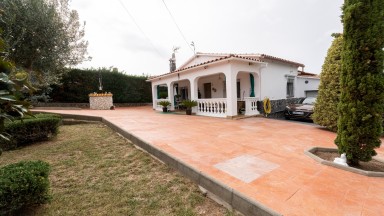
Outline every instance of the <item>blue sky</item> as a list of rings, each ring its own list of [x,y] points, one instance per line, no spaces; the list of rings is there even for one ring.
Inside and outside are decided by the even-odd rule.
[[[128,74],[143,75],[158,75],[168,72],[172,48],[176,46],[180,47],[176,55],[177,65],[181,64],[193,55],[193,50],[189,45],[193,40],[197,52],[242,53],[262,53],[303,63],[307,72],[319,73],[328,49],[332,41],[331,33],[342,32],[342,25],[340,20],[342,0],[217,0],[111,0],[107,1],[83,0],[71,0],[71,8],[79,12],[80,20],[86,22],[86,38],[89,42],[88,52],[93,57],[92,61],[84,63],[78,67],[116,67]],[[167,6],[182,33],[177,28],[165,5]]]

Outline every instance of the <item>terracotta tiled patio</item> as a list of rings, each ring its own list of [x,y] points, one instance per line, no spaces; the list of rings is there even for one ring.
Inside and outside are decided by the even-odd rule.
[[[304,150],[314,146],[334,147],[335,134],[312,125],[306,125],[295,122],[267,119],[261,117],[236,120],[162,113],[154,111],[149,107],[138,107],[134,108],[118,108],[114,110],[48,110],[50,112],[96,116],[100,116],[118,126],[122,129],[157,147],[234,189],[272,209],[284,215],[384,215],[384,178],[367,177],[320,164],[304,154]],[[384,145],[377,150],[379,158],[384,158]]]

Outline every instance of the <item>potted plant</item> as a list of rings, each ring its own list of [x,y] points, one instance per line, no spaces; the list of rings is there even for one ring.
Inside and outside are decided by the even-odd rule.
[[[191,115],[192,113],[192,107],[198,106],[197,105],[197,101],[191,100],[184,100],[182,103],[182,105],[186,107],[186,113],[187,115]]]
[[[167,101],[162,101],[158,102],[158,105],[161,105],[163,110],[163,112],[167,112],[168,111],[167,107],[172,104],[170,103],[172,102],[165,100]]]

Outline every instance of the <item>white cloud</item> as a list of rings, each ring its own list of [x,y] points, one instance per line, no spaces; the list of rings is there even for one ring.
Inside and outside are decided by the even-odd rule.
[[[177,23],[184,34],[188,43],[194,41],[198,52],[264,53],[304,63],[309,72],[319,73],[327,50],[331,43],[332,39],[329,33],[342,31],[340,19],[342,0],[292,0],[288,1],[268,0],[241,0],[237,1],[229,0],[165,0]],[[86,20],[86,38],[90,41],[89,52],[94,59],[84,65],[97,67],[104,66],[108,67],[112,65],[131,74],[149,74],[154,75],[168,72],[168,60],[171,55],[173,46],[182,46],[177,55],[178,66],[190,58],[193,54],[171,19],[162,1],[158,0],[135,1],[121,0],[140,27],[139,30],[135,24],[118,0],[104,1],[80,0],[73,0],[72,5],[74,9],[78,10],[81,20]]]

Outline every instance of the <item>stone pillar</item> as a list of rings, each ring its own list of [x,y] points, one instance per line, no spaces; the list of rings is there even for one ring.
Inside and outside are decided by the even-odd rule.
[[[110,93],[102,93],[100,94],[96,93],[93,93],[89,94],[90,109],[104,110],[108,110],[112,108],[113,106],[113,95]]]

